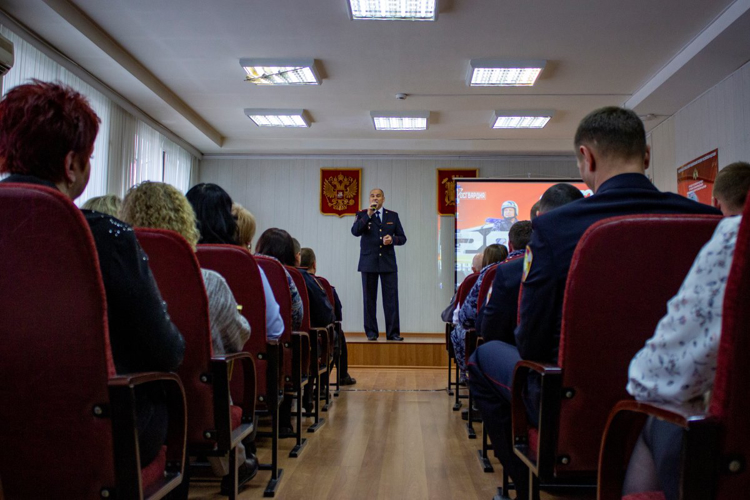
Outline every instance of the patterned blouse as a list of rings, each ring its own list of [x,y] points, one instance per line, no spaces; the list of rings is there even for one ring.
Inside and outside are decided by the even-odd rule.
[[[303,305],[299,292],[295,284],[293,279],[284,266],[284,271],[286,275],[290,290],[291,298],[292,328],[294,330],[299,330],[302,323],[304,314]],[[268,255],[258,254],[275,260],[280,263],[280,261],[275,257]]]
[[[479,293],[483,279],[488,270],[497,263],[490,263],[481,270],[476,282],[472,287],[463,304],[461,304],[458,316],[458,322],[465,328],[474,328],[477,314],[477,305]]]
[[[705,411],[705,394],[712,389],[716,368],[716,361],[721,331],[722,308],[728,275],[731,267],[741,216],[727,217],[719,223],[711,239],[698,254],[679,291],[668,303],[668,312],[660,321],[653,336],[631,361],[627,391],[638,400],[675,404],[691,411]]]

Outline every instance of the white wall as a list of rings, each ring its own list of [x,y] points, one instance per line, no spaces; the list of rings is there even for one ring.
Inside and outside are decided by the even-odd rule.
[[[359,240],[350,234],[353,217],[324,216],[320,214],[319,186],[320,168],[333,167],[362,168],[362,201],[366,202],[369,189],[381,187],[386,195],[385,207],[398,212],[408,240],[407,244],[396,249],[399,272],[399,294],[402,332],[442,332],[443,328],[439,315],[452,297],[454,259],[453,218],[436,216],[436,168],[478,168],[481,177],[499,177],[572,178],[578,175],[575,161],[572,157],[510,157],[503,159],[330,159],[213,159],[207,156],[201,163],[200,182],[213,182],[225,188],[235,200],[253,212],[259,223],[256,239],[268,227],[279,227],[287,230],[305,246],[313,248],[318,258],[318,271],[335,285],[343,303],[345,332],[362,332],[362,299],[360,275],[357,271]],[[382,312],[382,302],[379,298],[378,324],[382,332],[385,328]]]
[[[654,129],[649,135],[649,140],[652,147],[652,163],[654,182],[661,190],[677,191],[677,168],[709,151],[718,148],[719,168],[736,161],[750,161],[750,64],[749,62]]]

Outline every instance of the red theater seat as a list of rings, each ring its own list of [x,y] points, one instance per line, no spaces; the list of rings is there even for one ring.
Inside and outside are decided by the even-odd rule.
[[[750,471],[747,464],[750,459],[750,430],[748,423],[750,412],[750,364],[747,359],[750,348],[750,232],[750,202],[745,207],[725,294],[722,316],[722,331],[717,360],[717,367],[711,402],[707,412],[701,415],[689,414],[668,406],[630,401],[621,401],[611,412],[601,447],[599,489],[599,500],[619,500],[625,471],[634,442],[648,416],[653,416],[680,426],[685,429],[681,483],[682,500],[733,500],[747,497],[750,490]]]
[[[538,495],[538,489],[561,486],[589,488],[595,487],[600,443],[609,411],[619,400],[628,397],[625,390],[629,361],[652,334],[656,325],[666,311],[666,302],[677,292],[697,253],[713,233],[720,217],[685,215],[640,215],[610,218],[592,225],[581,238],[573,256],[565,289],[558,366],[528,361],[517,363],[513,385],[513,429],[515,452],[530,469],[532,495]],[[532,446],[522,393],[530,370],[541,374],[541,407],[539,415],[538,447]]]
[[[177,375],[156,372],[116,376],[109,343],[106,299],[96,249],[89,227],[80,211],[57,190],[28,185],[0,184],[0,286],[3,296],[0,306],[0,379],[0,474],[4,498],[100,499],[106,497],[122,499],[160,498],[178,486],[183,478],[185,439],[185,398]],[[170,419],[167,446],[147,468],[141,470],[135,421],[135,386],[159,384],[166,393]]]
[[[213,355],[206,291],[196,256],[189,244],[177,233],[165,230],[137,228],[136,233],[138,240],[149,258],[149,264],[165,301],[172,320],[185,338],[186,347],[184,359],[178,372],[185,388],[188,409],[187,448],[189,455],[221,456],[230,455],[230,475],[236,475],[235,451],[238,443],[254,431],[256,373],[252,356],[247,352]],[[242,364],[243,384],[243,393],[237,396],[242,412],[241,422],[238,427],[233,427],[230,391],[230,382],[233,364]],[[187,498],[187,481],[181,493]],[[229,498],[235,498],[237,494],[236,487]]]
[[[469,394],[460,394],[461,387],[459,384],[460,375],[458,366],[455,362],[455,354],[454,347],[452,343],[451,334],[453,327],[452,323],[448,322],[445,324],[446,346],[449,360],[448,367],[448,391],[451,396],[451,386],[455,387],[455,399],[453,411],[459,411],[462,405],[460,399],[467,399]],[[465,278],[459,286],[456,295],[456,304],[458,308],[465,300],[469,292],[478,278],[479,273],[472,273]],[[451,364],[453,360],[455,367],[455,382],[451,382]]]
[[[231,245],[203,244],[197,246],[196,254],[201,267],[216,271],[225,278],[238,304],[242,307],[241,312],[251,325],[251,335],[242,350],[249,353],[255,361],[257,381],[256,386],[256,413],[265,413],[271,416],[271,430],[268,434],[271,438],[272,455],[271,464],[263,465],[272,471],[270,487],[274,487],[282,476],[278,466],[278,442],[279,436],[278,413],[283,395],[283,353],[278,341],[268,341],[266,327],[266,299],[259,267],[254,257],[244,248]],[[235,375],[232,380],[232,394],[234,403],[241,403],[243,377],[238,365],[235,369]],[[281,338],[281,343],[289,343],[289,335],[287,331]]]
[[[323,408],[325,412],[330,405],[330,374],[334,365],[339,366],[340,347],[339,344],[341,340],[340,334],[341,328],[341,322],[335,321],[330,328],[330,337],[332,340],[330,352],[330,360],[328,368],[328,374],[326,374],[326,385],[328,390],[326,392],[326,407]],[[332,309],[335,309],[335,300],[333,287],[327,279],[316,274],[316,279],[320,282],[324,289]],[[337,369],[336,392],[338,393],[340,382],[340,371]]]

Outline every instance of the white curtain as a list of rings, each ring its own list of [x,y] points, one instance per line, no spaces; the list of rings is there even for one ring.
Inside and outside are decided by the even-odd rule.
[[[36,49],[4,26],[0,25],[0,33],[14,43],[15,61],[14,66],[4,78],[2,91],[4,95],[12,88],[33,78],[45,81],[58,81],[73,88],[85,96],[101,120],[91,163],[91,176],[88,186],[76,203],[80,206],[89,198],[109,193],[124,196],[128,189],[138,183],[147,180],[168,182],[184,193],[198,178],[199,160],[189,152],[166,137],[143,121],[136,118],[98,91]]]

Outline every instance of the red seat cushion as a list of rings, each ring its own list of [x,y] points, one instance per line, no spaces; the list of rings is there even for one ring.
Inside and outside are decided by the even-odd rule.
[[[166,466],[166,452],[167,448],[166,446],[162,446],[157,456],[149,465],[142,469],[142,479],[144,491],[155,484],[159,480],[164,478],[164,473]]]
[[[535,428],[529,428],[528,432],[529,448],[535,455],[538,449],[538,430]]]
[[[659,491],[657,492],[645,492],[628,495],[622,498],[624,500],[666,500],[664,494]]]
[[[236,429],[241,423],[243,412],[242,408],[234,405],[230,406],[231,416],[231,420],[232,430]]]

